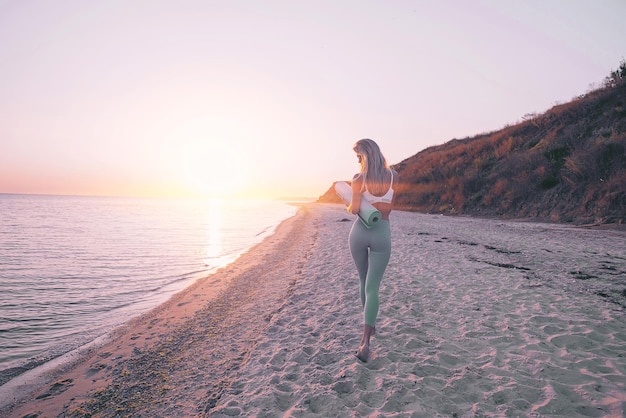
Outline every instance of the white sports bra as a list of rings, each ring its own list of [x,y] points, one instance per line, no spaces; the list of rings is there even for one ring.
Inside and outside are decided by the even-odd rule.
[[[372,203],[384,203],[391,204],[393,199],[394,190],[393,187],[393,172],[394,171],[390,170],[391,176],[391,182],[389,188],[386,193],[382,196],[377,196],[373,195],[367,190],[366,179],[364,179],[364,184],[365,190],[362,194],[368,202]]]

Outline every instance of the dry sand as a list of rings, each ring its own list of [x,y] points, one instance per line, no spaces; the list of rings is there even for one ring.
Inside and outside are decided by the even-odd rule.
[[[168,303],[122,328],[110,343],[93,351],[74,365],[50,375],[51,381],[10,410],[0,411],[0,415],[12,417],[103,416],[173,417],[178,416],[461,417],[503,416],[624,417],[626,411],[626,232],[600,231],[554,225],[445,217],[402,212],[392,212],[392,257],[381,287],[381,308],[369,363],[360,363],[353,355],[360,339],[362,317],[358,295],[358,279],[346,244],[352,218],[340,205],[305,205],[295,217],[281,224],[277,232],[229,266],[174,297]]]

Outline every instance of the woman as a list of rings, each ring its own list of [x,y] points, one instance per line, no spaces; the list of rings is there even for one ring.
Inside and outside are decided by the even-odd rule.
[[[390,257],[391,245],[389,215],[391,211],[394,197],[394,185],[397,181],[397,173],[389,167],[377,144],[372,139],[360,139],[354,147],[360,166],[360,172],[353,177],[352,184],[352,198],[347,210],[354,215],[359,212],[362,197],[370,202],[382,214],[382,220],[369,230],[358,217],[351,229],[349,237],[350,250],[358,271],[360,282],[360,296],[364,311],[364,321],[363,336],[356,355],[361,361],[366,362],[369,356],[370,337],[375,333],[375,322],[379,307],[379,299],[378,294],[381,281]]]

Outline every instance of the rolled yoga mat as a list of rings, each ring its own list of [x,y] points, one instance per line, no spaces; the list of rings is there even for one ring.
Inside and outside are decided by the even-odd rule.
[[[372,228],[382,219],[382,215],[372,204],[362,197],[360,209],[357,215],[367,228]],[[350,204],[352,197],[352,187],[344,181],[335,182],[335,190],[339,197],[348,205]]]

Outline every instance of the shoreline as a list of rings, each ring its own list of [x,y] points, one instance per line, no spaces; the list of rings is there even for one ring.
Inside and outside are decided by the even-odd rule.
[[[71,204],[67,196],[56,196],[51,200],[19,195],[20,199],[2,201],[15,212],[14,221],[0,228],[10,241],[15,240],[16,244],[0,249],[0,258],[10,262],[0,267],[0,275],[7,291],[0,299],[0,305],[4,305],[0,373],[0,405],[4,397],[3,385],[26,373],[32,377],[39,370],[50,369],[50,363],[58,363],[129,320],[150,310],[167,301],[170,297],[235,260],[240,255],[272,233],[282,221],[296,214],[297,205],[270,199],[224,199],[220,200],[198,199],[143,200],[118,198],[81,199],[80,204]]]
[[[65,355],[70,358],[59,366],[49,367],[43,376],[33,379],[25,378],[26,382],[7,391],[13,399],[0,403],[0,413],[21,416],[31,413],[37,416],[55,416],[73,411],[80,411],[80,404],[94,399],[90,393],[100,393],[118,377],[123,364],[142,351],[153,349],[184,329],[187,323],[194,320],[194,316],[206,311],[219,310],[224,303],[220,298],[230,298],[240,292],[234,286],[243,279],[240,277],[266,261],[262,258],[281,253],[275,248],[287,240],[301,227],[310,213],[304,204],[294,203],[299,209],[294,215],[282,221],[271,234],[239,256],[235,261],[196,281],[191,285],[173,295],[165,302],[123,324],[101,337],[102,341],[90,344]],[[219,304],[220,308],[212,307],[212,303]]]
[[[303,205],[296,215],[280,224],[275,233],[193,289],[184,291],[119,334],[118,338],[61,374],[6,416],[10,417],[97,416],[373,416],[574,416],[621,417],[626,411],[626,295],[622,295],[621,275],[626,274],[626,238],[625,234],[511,221],[453,217],[397,212],[391,213],[392,256],[380,289],[381,304],[369,361],[363,364],[354,357],[362,333],[362,315],[358,293],[358,279],[346,242],[354,218],[341,205],[311,204]]]

